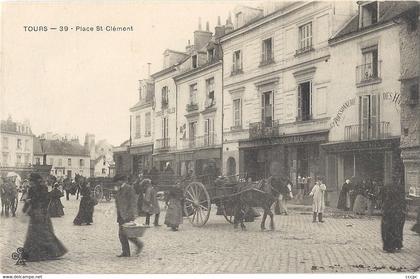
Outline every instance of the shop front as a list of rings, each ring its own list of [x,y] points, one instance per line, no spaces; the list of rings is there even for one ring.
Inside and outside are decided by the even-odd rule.
[[[153,144],[149,144],[147,145],[135,146],[129,147],[129,153],[132,157],[132,173],[137,175],[137,174],[141,173],[145,170],[150,170],[152,167],[152,162]]]
[[[289,178],[296,186],[298,176],[314,178],[318,176],[325,176],[325,157],[324,152],[320,149],[320,144],[327,142],[328,138],[328,131],[300,134],[253,140],[242,141],[239,143],[240,155],[240,171],[244,173],[254,181],[260,179],[270,177],[269,171],[271,163],[276,161],[282,164],[282,175]]]
[[[194,175],[199,177],[205,175],[206,167],[210,164],[214,164],[219,174],[222,166],[221,156],[222,148],[211,148],[213,149],[208,149],[192,150],[184,151],[177,154],[177,175],[185,176],[191,169],[193,171]]]
[[[171,167],[174,172],[178,169],[178,166],[175,153],[163,153],[161,154],[154,154],[153,157],[153,163],[152,167],[155,167],[159,172],[163,172],[168,164],[170,164]]]
[[[400,157],[399,138],[391,138],[387,139],[382,139],[365,141],[328,143],[321,146],[327,154],[327,173],[328,183],[335,188],[338,193],[340,186],[344,183],[345,179],[352,178],[358,180],[365,179],[374,180],[380,185],[384,185],[390,183],[403,183],[404,171],[402,161]]]

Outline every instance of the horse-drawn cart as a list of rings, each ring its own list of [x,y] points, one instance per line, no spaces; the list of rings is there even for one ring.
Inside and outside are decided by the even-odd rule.
[[[94,198],[98,201],[102,200],[104,197],[106,201],[110,201],[117,191],[116,185],[112,178],[110,177],[90,177],[89,180],[93,193]]]

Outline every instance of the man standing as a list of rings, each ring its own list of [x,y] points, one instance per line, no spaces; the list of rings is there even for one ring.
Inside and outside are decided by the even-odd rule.
[[[124,233],[122,225],[125,223],[130,222],[135,220],[136,213],[137,209],[137,196],[135,191],[133,187],[127,183],[127,177],[123,175],[117,176],[115,180],[119,188],[116,194],[115,201],[116,199],[117,217],[117,222],[119,225],[119,238],[121,243],[122,249],[122,254],[116,257],[130,257],[130,250],[129,241],[135,244],[137,248],[136,251],[136,256],[140,253],[143,247],[143,243],[137,238],[128,238]]]

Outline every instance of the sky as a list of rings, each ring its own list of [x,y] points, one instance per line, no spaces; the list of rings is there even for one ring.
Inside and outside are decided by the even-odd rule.
[[[189,39],[193,43],[193,32],[198,26],[198,17],[201,17],[203,29],[206,21],[210,21],[210,31],[214,30],[219,14],[224,24],[230,11],[238,4],[255,5],[257,2],[223,1],[94,1],[87,2],[75,1],[35,2],[21,2],[1,3],[1,32],[0,36],[1,60],[0,117],[5,120],[10,114],[14,120],[21,122],[28,118],[35,136],[47,132],[76,135],[83,144],[85,133],[94,133],[97,140],[104,139],[114,145],[118,145],[129,138],[129,108],[136,103],[138,96],[138,80],[147,77],[147,63],[151,62],[151,73],[162,70],[163,52],[166,48],[183,51]],[[134,32],[75,32],[76,26],[94,27],[98,25],[107,26],[133,26]],[[25,31],[25,26],[42,26],[53,27],[66,26],[75,28],[66,32],[55,30],[32,32]]]

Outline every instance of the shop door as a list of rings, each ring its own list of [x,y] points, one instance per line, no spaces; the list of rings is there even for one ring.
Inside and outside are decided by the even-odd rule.
[[[309,176],[309,174],[308,149],[306,145],[302,145],[297,147],[297,174],[303,177],[305,177]]]

